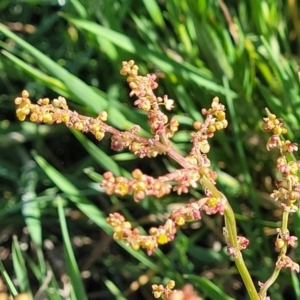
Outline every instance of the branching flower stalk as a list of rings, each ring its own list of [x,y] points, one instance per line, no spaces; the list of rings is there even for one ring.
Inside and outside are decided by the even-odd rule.
[[[127,80],[131,89],[130,96],[136,96],[135,106],[147,113],[152,137],[147,139],[138,135],[140,128],[137,124],[131,130],[121,131],[107,124],[108,115],[104,110],[95,118],[81,115],[69,109],[64,97],[59,97],[51,102],[48,98],[40,99],[37,104],[32,104],[27,91],[22,91],[22,96],[15,99],[17,117],[23,122],[28,116],[32,122],[41,123],[63,123],[68,127],[93,134],[97,140],[101,140],[106,134],[111,134],[111,149],[118,151],[127,149],[139,157],[155,157],[159,155],[167,155],[179,164],[179,169],[156,178],[144,174],[138,169],[132,170],[131,179],[120,176],[116,177],[109,171],[103,174],[103,181],[101,185],[109,195],[114,194],[121,196],[133,195],[134,201],[138,202],[149,196],[160,198],[174,191],[179,195],[196,188],[200,183],[206,196],[174,210],[163,225],[151,228],[148,235],[144,235],[120,214],[116,212],[109,215],[106,222],[112,227],[115,240],[125,240],[134,250],[145,249],[149,255],[153,254],[158,246],[172,241],[175,237],[177,230],[187,222],[201,219],[201,213],[224,215],[225,225],[223,231],[227,247],[227,253],[231,255],[243,280],[251,300],[271,299],[265,295],[268,289],[275,280],[283,266],[299,272],[299,265],[293,262],[286,254],[288,245],[295,247],[297,238],[290,235],[287,227],[289,214],[298,209],[295,203],[299,198],[300,186],[298,181],[297,172],[300,166],[300,162],[287,161],[286,156],[297,150],[297,145],[287,141],[281,141],[279,135],[286,133],[286,129],[283,125],[283,121],[270,114],[264,121],[263,130],[274,133],[266,145],[268,150],[276,147],[280,149],[281,155],[278,160],[277,165],[282,174],[282,180],[277,182],[278,188],[271,196],[276,201],[280,201],[283,210],[282,227],[277,230],[278,234],[276,242],[276,246],[280,251],[274,272],[266,282],[260,284],[260,289],[258,293],[243,259],[241,251],[249,245],[249,239],[237,235],[237,228],[234,213],[226,197],[216,187],[217,173],[211,169],[211,164],[207,154],[210,150],[209,139],[213,137],[215,132],[226,128],[228,124],[224,107],[215,96],[209,109],[201,109],[205,121],[194,121],[194,130],[191,134],[191,149],[187,156],[180,155],[172,146],[170,140],[178,130],[179,123],[175,115],[170,119],[160,108],[170,111],[174,106],[174,100],[165,95],[161,97],[155,95],[154,91],[158,86],[155,75],[151,74],[144,76],[139,75],[138,68],[134,61],[122,62],[121,74],[127,76]],[[166,286],[160,285],[152,285],[154,297],[171,300],[180,299],[199,300],[190,285],[180,291],[174,290],[175,282],[171,281]]]
[[[280,202],[280,206],[283,211],[281,228],[277,228],[277,237],[275,243],[275,247],[280,251],[275,266],[273,273],[265,283],[259,283],[260,287],[260,291],[259,293],[260,299],[271,299],[266,296],[267,291],[277,278],[282,268],[289,268],[293,271],[299,272],[299,264],[293,262],[291,258],[286,255],[288,246],[295,247],[297,246],[297,237],[290,235],[288,228],[288,221],[289,215],[297,211],[298,207],[296,204],[300,197],[300,187],[299,178],[297,174],[300,167],[300,161],[296,161],[290,158],[294,151],[298,151],[298,145],[288,140],[283,140],[281,136],[287,133],[287,130],[282,119],[278,118],[267,110],[268,117],[264,118],[264,122],[261,128],[266,132],[271,132],[272,134],[267,143],[267,151],[275,148],[279,149],[280,155],[277,161],[277,169],[281,174],[281,178],[275,182],[277,188],[270,196],[276,201]]]

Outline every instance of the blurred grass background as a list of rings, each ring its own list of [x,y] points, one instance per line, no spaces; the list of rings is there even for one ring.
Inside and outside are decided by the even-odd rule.
[[[106,170],[125,175],[137,167],[155,177],[177,166],[164,157],[140,160],[128,153],[115,153],[110,150],[109,138],[97,143],[93,137],[69,130],[62,126],[37,125],[16,120],[13,99],[26,88],[34,100],[44,97],[54,98],[60,95],[66,97],[71,108],[85,114],[95,115],[102,110],[108,110],[110,124],[122,129],[129,129],[135,122],[147,130],[146,116],[133,108],[125,78],[118,74],[123,60],[135,59],[142,73],[156,73],[159,78],[159,95],[167,94],[177,102],[175,112],[179,117],[181,127],[174,140],[183,154],[189,151],[189,134],[194,120],[201,119],[200,108],[209,106],[213,97],[217,95],[226,106],[230,126],[226,131],[215,136],[209,156],[219,174],[218,187],[229,199],[236,213],[239,232],[251,240],[250,246],[243,253],[255,282],[263,282],[271,275],[276,257],[274,242],[281,210],[269,198],[276,175],[276,152],[267,152],[265,146],[268,136],[261,132],[260,127],[265,107],[284,119],[289,129],[289,139],[299,143],[300,137],[299,125],[300,111],[299,83],[300,35],[299,1],[254,0],[250,1],[194,0],[181,1],[177,0],[33,0],[23,1],[1,0],[0,5],[0,227],[0,267],[5,284],[0,285],[4,292],[7,288],[14,297],[20,292],[29,292],[36,299],[152,299],[151,283],[167,283],[170,278],[176,280],[178,289],[188,282],[193,284],[203,299],[248,299],[244,287],[232,261],[225,253],[225,244],[222,235],[222,218],[203,216],[202,222],[190,224],[181,230],[173,243],[163,247],[152,258],[141,252],[134,252],[122,243],[118,244],[112,240],[110,229],[104,221],[109,212],[120,211],[136,225],[140,224],[146,229],[161,224],[176,205],[201,197],[200,188],[181,198],[175,194],[160,200],[147,199],[138,205],[129,198],[108,197],[100,188],[101,174]],[[300,299],[299,277],[284,269],[277,282],[271,289],[272,300]],[[296,213],[290,225],[291,233],[299,236],[300,215]],[[298,248],[290,253],[296,261],[300,262],[300,252]]]

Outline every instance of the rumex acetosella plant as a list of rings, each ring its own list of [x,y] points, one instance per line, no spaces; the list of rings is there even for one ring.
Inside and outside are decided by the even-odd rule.
[[[300,162],[293,159],[291,154],[299,149],[296,144],[282,138],[287,131],[282,119],[267,111],[267,115],[262,126],[263,131],[272,133],[267,143],[267,151],[277,147],[280,153],[277,162],[277,168],[281,175],[280,179],[276,181],[276,188],[270,196],[279,203],[282,210],[282,218],[281,227],[277,229],[277,235],[275,246],[279,253],[272,275],[264,282],[259,282],[259,292],[256,288],[243,259],[242,252],[249,244],[249,240],[245,237],[237,235],[237,228],[234,213],[226,196],[220,192],[216,186],[217,174],[211,167],[210,161],[207,155],[210,150],[209,139],[213,137],[216,131],[225,129],[228,124],[225,111],[225,106],[220,103],[219,98],[215,97],[209,109],[201,109],[205,121],[195,121],[193,125],[194,131],[190,134],[191,149],[187,156],[181,155],[174,149],[170,140],[178,129],[179,123],[175,115],[170,119],[161,108],[170,112],[174,106],[174,100],[169,99],[167,95],[160,97],[155,95],[154,91],[158,86],[155,75],[151,74],[144,76],[139,75],[138,66],[131,60],[122,64],[121,74],[126,76],[131,90],[130,96],[138,97],[133,104],[147,113],[152,137],[146,138],[139,135],[140,126],[136,125],[131,130],[121,131],[107,124],[108,116],[106,112],[100,112],[96,118],[81,115],[69,109],[65,98],[59,97],[51,102],[48,98],[40,99],[37,104],[31,104],[28,91],[23,91],[21,96],[14,99],[17,106],[17,117],[22,121],[29,117],[32,122],[49,124],[58,123],[63,123],[68,127],[93,134],[97,140],[101,140],[106,134],[111,134],[111,148],[117,151],[128,149],[140,158],[161,155],[166,155],[178,163],[178,169],[157,178],[144,174],[138,169],[133,170],[131,174],[132,178],[116,177],[109,171],[104,174],[101,185],[109,195],[114,194],[121,196],[132,195],[135,202],[139,202],[148,196],[160,198],[174,191],[179,195],[196,188],[200,184],[203,188],[205,197],[185,205],[173,211],[164,224],[158,227],[151,227],[148,235],[144,235],[119,213],[111,213],[107,218],[107,223],[112,227],[115,240],[123,240],[135,250],[145,249],[150,256],[159,246],[171,242],[175,237],[177,230],[187,222],[201,219],[201,213],[223,215],[225,223],[223,231],[227,247],[227,253],[231,255],[242,278],[249,295],[250,299],[271,299],[267,295],[267,291],[277,278],[282,268],[289,268],[293,271],[299,272],[299,265],[292,260],[287,254],[288,247],[297,247],[297,237],[289,235],[288,224],[288,219],[290,215],[298,210],[298,200],[300,196],[300,186],[297,174],[300,167]],[[184,299],[188,300],[199,299],[192,286],[188,285],[181,290],[174,290],[175,282],[171,280],[167,285],[156,284],[152,286],[153,294],[155,298],[175,300]]]

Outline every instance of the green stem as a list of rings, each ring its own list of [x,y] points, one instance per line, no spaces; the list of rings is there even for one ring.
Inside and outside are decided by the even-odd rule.
[[[241,252],[238,247],[237,242],[237,238],[236,223],[234,213],[227,199],[226,200],[224,217],[225,219],[225,226],[228,233],[228,238],[230,245],[236,250],[234,260],[237,268],[241,276],[247,290],[249,296],[251,300],[258,300],[260,299],[257,292],[254,284],[249,272],[243,259],[242,253]]]
[[[234,259],[235,263],[244,283],[247,290],[249,296],[251,300],[258,300],[260,299],[257,292],[249,272],[246,266],[244,261],[240,250],[237,243],[237,236],[236,223],[234,213],[226,197],[220,192],[218,190],[205,176],[201,180],[203,185],[210,190],[214,197],[218,198],[222,198],[225,203],[225,210],[224,214],[225,222],[225,227],[227,231],[228,235],[228,241],[231,247],[233,247],[235,251],[235,255]]]
[[[276,266],[271,276],[270,277],[261,287],[259,294],[262,300],[266,296],[267,292],[267,291],[276,280],[279,275],[281,268],[278,268]],[[287,232],[288,230],[288,222],[289,212],[285,211],[283,211],[282,220],[282,224],[281,231],[283,234]],[[287,249],[287,245],[285,245],[281,250],[279,255],[278,258],[279,260],[281,256],[286,254]]]
[[[264,299],[266,297],[267,291],[270,287],[276,280],[280,272],[280,269],[276,267],[273,272],[269,279],[262,285],[259,293],[260,299]]]
[[[281,229],[283,234],[285,234],[288,230],[288,222],[289,212],[285,211],[283,211],[282,220],[282,227]]]

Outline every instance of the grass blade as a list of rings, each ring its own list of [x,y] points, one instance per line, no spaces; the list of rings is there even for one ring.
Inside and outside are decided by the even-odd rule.
[[[38,164],[59,189],[63,192],[66,193],[69,199],[92,221],[106,232],[106,233],[111,234],[112,232],[111,228],[106,222],[106,218],[102,212],[92,203],[64,176],[50,165],[47,161],[37,154],[38,153],[33,152],[33,156]],[[134,257],[142,263],[154,270],[158,270],[157,265],[151,261],[149,257],[146,256],[145,253],[132,250],[130,247],[121,242],[120,245],[128,252]]]
[[[79,270],[73,250],[68,231],[64,212],[62,202],[62,200],[59,195],[56,199],[57,200],[59,220],[61,228],[63,239],[64,251],[66,262],[68,269],[68,273],[72,282],[73,289],[77,299],[87,300],[88,299],[86,294],[84,290],[84,288]]]
[[[25,263],[20,246],[18,242],[17,237],[13,237],[12,251],[13,257],[13,262],[14,268],[19,285],[22,292],[29,292],[30,290],[30,286],[29,279],[26,268]]]
[[[122,34],[92,22],[75,18],[65,15],[63,15],[67,20],[76,26],[94,34],[96,36],[110,41],[122,49],[136,56],[142,56],[143,59],[149,61],[166,73],[173,73],[187,81],[191,81],[205,89],[217,93],[225,94],[225,91],[222,85],[218,84],[211,76],[208,76],[195,67],[185,62],[179,63],[166,56],[151,50],[146,47]],[[230,94],[234,97],[237,95],[234,92],[230,90]]]

